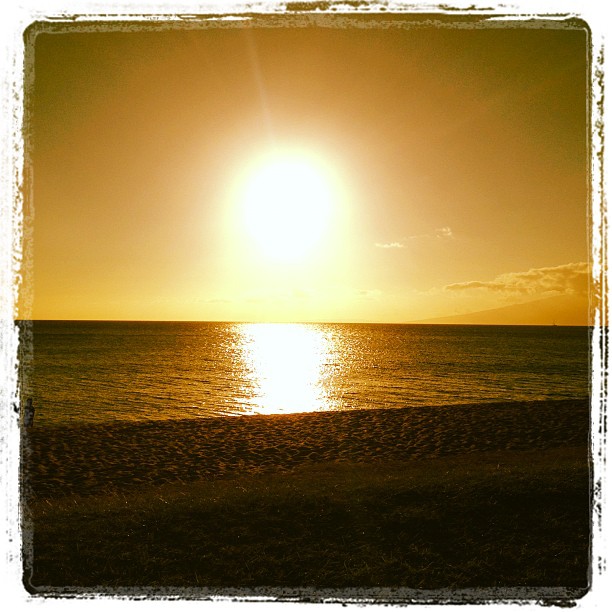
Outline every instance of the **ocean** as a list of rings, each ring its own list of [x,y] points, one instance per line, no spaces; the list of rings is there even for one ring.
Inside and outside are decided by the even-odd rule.
[[[113,322],[37,321],[21,324],[25,330],[21,362],[22,396],[34,399],[36,426],[124,421],[339,410],[429,406],[551,399],[580,399],[590,396],[590,329],[584,327],[343,324],[261,324],[193,322]]]

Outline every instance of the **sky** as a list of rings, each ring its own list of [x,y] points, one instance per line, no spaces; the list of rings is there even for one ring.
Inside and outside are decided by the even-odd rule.
[[[46,26],[30,34],[33,85],[26,92],[29,193],[25,202],[32,234],[33,276],[26,277],[19,316],[38,319],[409,322],[497,310],[496,318],[471,314],[473,322],[586,324],[589,263],[588,37],[585,28],[549,27],[406,27],[410,15],[379,27],[362,27],[365,17],[350,23],[320,17],[301,27],[282,21],[209,23],[205,28],[155,30],[151,25],[124,31],[84,31]]]

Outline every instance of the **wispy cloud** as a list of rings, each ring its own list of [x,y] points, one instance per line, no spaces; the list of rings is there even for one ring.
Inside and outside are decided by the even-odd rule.
[[[385,243],[375,243],[375,247],[385,249],[401,249],[406,248],[406,242],[417,240],[419,240],[453,239],[455,237],[450,227],[444,226],[445,227],[437,228],[429,233],[408,236],[402,239],[402,242],[397,241]]]
[[[405,248],[405,245],[401,243],[397,242],[394,242],[390,243],[375,243],[376,248],[389,249],[398,249]]]
[[[483,290],[489,292],[523,295],[533,295],[547,293],[586,295],[589,283],[590,273],[588,264],[584,262],[577,262],[554,267],[531,269],[525,272],[515,272],[503,274],[490,281],[472,281],[447,285],[443,290],[454,291]]]
[[[435,230],[435,237],[440,239],[447,238],[453,238],[454,236],[452,231],[450,227],[446,226],[445,227],[439,228]]]
[[[430,233],[424,234],[418,234],[409,236],[406,240],[425,240],[452,239],[455,237],[452,229],[448,226],[443,226],[445,227],[437,228]]]
[[[369,300],[377,300],[383,296],[383,292],[378,289],[366,289],[358,291],[359,297]]]

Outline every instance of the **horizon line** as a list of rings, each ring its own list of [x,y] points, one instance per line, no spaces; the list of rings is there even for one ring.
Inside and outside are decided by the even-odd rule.
[[[592,323],[580,324],[546,323],[467,323],[445,322],[433,322],[429,319],[399,322],[363,321],[267,321],[249,320],[169,319],[114,319],[82,318],[14,318],[13,323],[26,322],[68,322],[115,323],[201,323],[224,324],[303,325],[404,325],[453,326],[510,327],[595,327]]]

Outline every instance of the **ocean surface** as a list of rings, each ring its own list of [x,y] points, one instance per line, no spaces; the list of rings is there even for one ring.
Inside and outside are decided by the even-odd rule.
[[[203,417],[225,415],[288,413],[327,410],[364,409],[550,399],[587,398],[590,385],[590,330],[584,327],[393,325],[361,324],[259,324],[176,322],[76,322],[38,321],[24,324],[21,365],[24,397],[32,397],[36,408],[36,425]]]

